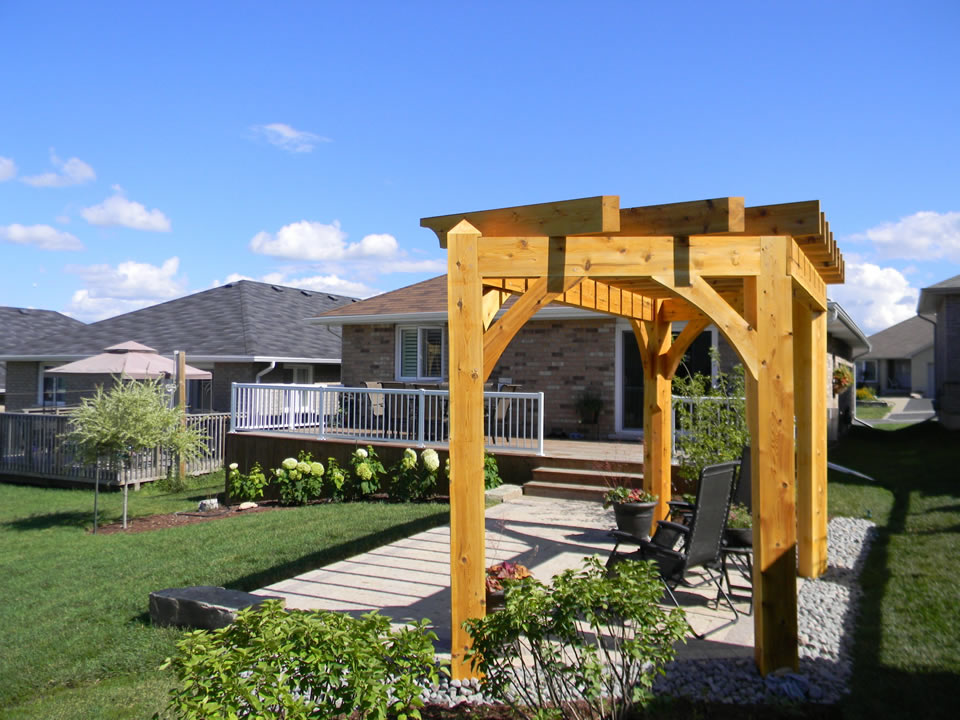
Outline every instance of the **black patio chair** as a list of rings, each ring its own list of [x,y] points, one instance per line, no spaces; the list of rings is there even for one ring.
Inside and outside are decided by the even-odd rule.
[[[650,540],[644,540],[620,531],[610,533],[617,543],[607,562],[607,567],[615,572],[616,563],[627,561],[650,560],[656,561],[661,582],[675,606],[681,607],[673,591],[679,585],[691,585],[684,578],[690,570],[701,568],[707,573],[709,580],[718,588],[718,597],[722,597],[733,613],[735,622],[740,616],[722,586],[721,559],[721,544],[738,463],[728,462],[702,468],[697,495],[689,525],[665,521],[658,522],[657,530]],[[621,544],[637,545],[640,549],[629,553],[617,552]],[[683,538],[682,549],[674,549],[679,538]],[[703,637],[695,632],[698,638]]]

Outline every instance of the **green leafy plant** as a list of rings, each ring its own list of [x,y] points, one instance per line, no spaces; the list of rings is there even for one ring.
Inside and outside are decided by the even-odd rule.
[[[608,508],[612,505],[627,503],[653,503],[657,502],[659,496],[639,488],[627,488],[620,485],[609,490],[604,496],[603,507]]]
[[[332,500],[341,502],[344,498],[344,486],[348,480],[347,472],[334,457],[328,457],[327,468],[324,477],[324,483],[325,491]]]
[[[354,500],[363,498],[377,492],[380,488],[382,476],[385,474],[385,470],[373,447],[369,445],[365,448],[357,448],[351,456],[350,463],[353,469],[353,481],[344,485],[346,498]]]
[[[265,489],[268,484],[268,480],[259,463],[254,463],[248,473],[240,473],[238,463],[231,463],[228,468],[227,478],[229,483],[230,494],[232,498],[242,501],[255,501],[263,497]]]
[[[434,659],[434,634],[426,629],[427,621],[415,622],[394,631],[386,617],[371,612],[357,619],[345,614],[325,612],[284,611],[281,602],[269,600],[259,608],[240,611],[234,623],[220,630],[187,632],[177,644],[178,655],[167,659],[162,668],[173,668],[181,684],[171,692],[170,710],[182,719],[225,720],[248,718],[341,718],[353,716],[383,720],[388,717],[419,718],[421,684],[437,682],[438,674]]]
[[[657,604],[663,594],[655,567],[649,562],[620,563],[615,574],[609,574],[596,557],[586,558],[581,570],[568,570],[555,577],[550,587],[531,578],[505,581],[505,608],[484,618],[467,620],[464,625],[473,642],[467,656],[475,670],[483,673],[484,692],[510,705],[520,717],[625,718],[632,705],[649,700],[654,678],[674,656],[673,644],[685,636],[688,626],[681,609],[668,610]]]
[[[484,457],[484,482],[485,490],[490,490],[499,487],[503,484],[503,480],[500,474],[498,463],[494,454],[485,450]],[[450,458],[447,457],[445,463],[445,476],[449,481],[450,475]]]
[[[749,444],[749,432],[746,420],[744,373],[742,365],[736,365],[730,373],[716,372],[714,381],[710,376],[698,373],[687,377],[675,377],[673,381],[673,394],[685,398],[673,402],[677,420],[676,447],[680,462],[680,475],[689,480],[697,479],[704,466],[740,458],[744,444]],[[711,349],[711,361],[718,366],[718,355],[715,349]]]
[[[605,404],[601,396],[592,390],[587,390],[578,397],[575,402],[575,408],[578,414],[580,422],[586,424],[593,424],[597,422],[599,414],[602,410]]]
[[[728,511],[727,527],[731,529],[747,529],[752,528],[752,515],[745,505],[738,503],[733,503]]]
[[[432,449],[423,450],[419,459],[414,449],[407,448],[399,460],[389,471],[392,478],[390,489],[391,499],[404,502],[424,500],[436,492],[438,474],[440,467],[439,457],[436,451]]]
[[[282,461],[281,467],[272,470],[278,486],[280,503],[284,505],[304,505],[312,500],[322,497],[323,487],[324,466],[320,463],[312,461],[312,455],[308,452],[300,451],[297,459],[287,458]]]

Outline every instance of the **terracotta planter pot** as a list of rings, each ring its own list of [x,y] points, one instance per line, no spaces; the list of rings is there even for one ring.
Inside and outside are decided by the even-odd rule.
[[[656,505],[655,501],[647,503],[620,503],[613,505],[618,529],[639,538],[647,539],[650,535],[654,512]]]

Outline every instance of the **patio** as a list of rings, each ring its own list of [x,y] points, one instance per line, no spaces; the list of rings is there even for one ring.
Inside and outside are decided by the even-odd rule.
[[[323,568],[256,590],[256,594],[285,597],[288,608],[327,610],[360,614],[375,610],[399,623],[429,618],[438,637],[438,652],[449,656],[451,637],[450,612],[450,527],[444,525]],[[486,556],[489,564],[509,560],[525,564],[537,578],[545,582],[565,569],[579,567],[583,557],[596,554],[605,559],[614,545],[607,534],[615,526],[612,509],[603,509],[599,503],[524,496],[486,509]],[[678,658],[752,658],[754,637],[752,619],[742,616],[736,623],[726,607],[714,608],[712,586],[681,589],[677,593],[693,629],[706,636],[702,641],[690,636],[687,643],[678,647]],[[746,602],[736,604],[739,612],[748,610]]]

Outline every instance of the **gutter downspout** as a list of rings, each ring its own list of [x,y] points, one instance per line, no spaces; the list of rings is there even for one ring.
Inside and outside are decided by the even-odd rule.
[[[255,375],[255,383],[260,385],[262,377],[271,371],[275,369],[277,362],[272,360],[267,367],[260,371]]]

